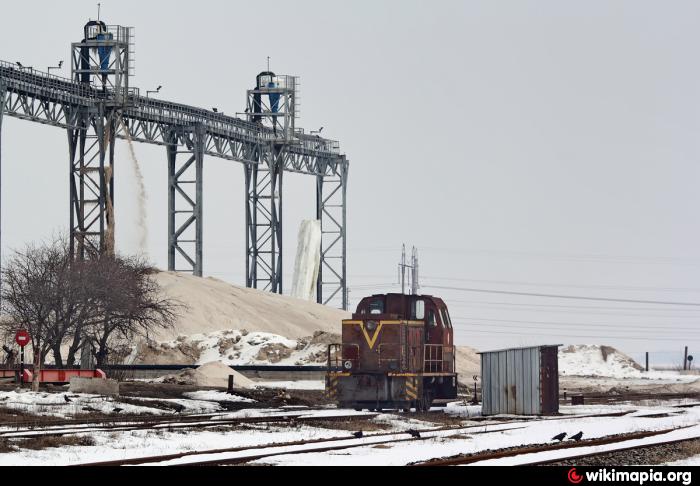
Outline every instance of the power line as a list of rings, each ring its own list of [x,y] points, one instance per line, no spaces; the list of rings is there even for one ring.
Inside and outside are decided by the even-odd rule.
[[[423,285],[424,288],[430,288],[442,290],[451,290],[467,292],[486,293],[493,294],[527,296],[532,297],[553,298],[579,300],[598,301],[612,302],[635,303],[662,305],[692,306],[700,307],[700,303],[675,302],[669,301],[657,301],[629,299],[621,299],[598,297],[575,296],[565,295],[507,291],[454,287],[427,285]]]
[[[504,323],[496,327],[507,327],[526,328],[546,330],[550,328],[538,326],[537,327],[523,326],[519,326],[519,324],[536,324],[545,326],[549,325],[560,326],[568,326],[572,328],[576,328],[603,327],[612,330],[617,330],[610,328],[614,326],[622,327],[622,324],[587,323],[570,323],[542,321],[510,320],[482,318],[468,317],[453,317],[453,320],[459,322],[459,320],[472,320],[476,321]],[[628,323],[635,328],[624,329],[623,332],[632,331],[636,331],[645,332],[650,330],[655,331],[665,331],[665,326],[661,326],[656,324],[644,323]],[[673,326],[673,329],[695,332],[700,332],[700,328],[696,326],[688,328]],[[566,331],[569,329],[556,329],[556,331]],[[471,326],[471,323],[465,323]]]
[[[460,308],[486,308],[492,310],[500,310],[514,312],[512,311],[531,313],[548,313],[565,314],[569,315],[573,313],[578,314],[597,315],[627,317],[644,317],[664,319],[695,319],[700,321],[700,315],[680,315],[658,314],[647,314],[616,312],[601,312],[580,310],[576,311],[566,310],[540,309],[516,309],[494,305],[481,305],[477,304],[468,306],[462,305],[452,305],[450,302],[449,309]],[[657,311],[663,310],[659,308]]]
[[[636,291],[652,291],[675,292],[700,292],[700,288],[685,288],[663,287],[627,286],[605,285],[592,285],[570,284],[549,283],[499,280],[487,280],[439,277],[424,276],[425,279],[441,280],[446,281],[471,282],[512,285],[549,287],[562,288],[612,289]]]
[[[515,306],[535,307],[554,308],[577,309],[616,310],[652,311],[678,312],[700,312],[700,309],[688,309],[650,308],[628,307],[604,306],[572,305],[552,304],[533,304],[525,303],[503,302],[477,301],[454,299],[447,299],[450,304],[454,302],[468,304],[483,304],[492,305]]]
[[[676,337],[659,337],[619,336],[591,335],[555,335],[555,337],[562,337],[569,338],[573,337],[580,338],[616,339],[628,340],[637,340],[654,342],[663,341],[672,341],[689,342],[688,338]],[[509,331],[472,330],[463,330],[473,333],[504,334],[515,336],[527,337],[536,336],[553,336],[552,332],[544,334],[534,332],[520,333]]]
[[[445,253],[470,254],[484,254],[505,257],[519,257],[544,259],[565,260],[576,262],[595,262],[612,263],[635,264],[657,264],[680,265],[700,265],[700,259],[692,257],[685,258],[660,256],[658,257],[647,257],[645,256],[635,257],[615,255],[595,254],[563,254],[540,252],[532,252],[501,250],[469,249],[457,248],[422,247],[422,251]]]

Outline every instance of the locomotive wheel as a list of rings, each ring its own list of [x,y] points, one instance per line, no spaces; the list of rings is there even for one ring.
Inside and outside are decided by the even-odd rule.
[[[429,411],[432,405],[433,397],[432,398],[432,393],[428,392],[426,392],[423,396],[423,397],[419,402],[418,404],[417,411],[425,412]]]

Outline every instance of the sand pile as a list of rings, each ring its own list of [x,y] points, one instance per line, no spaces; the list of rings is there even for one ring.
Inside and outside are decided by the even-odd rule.
[[[642,372],[643,368],[629,356],[612,347],[597,345],[571,345],[559,349],[559,369],[561,375],[610,377],[619,378],[650,376]]]
[[[463,384],[473,385],[473,375],[481,375],[481,364],[480,355],[477,354],[479,350],[466,346],[456,346],[456,365],[458,376],[458,381]]]
[[[227,365],[290,365],[297,366],[326,364],[328,344],[340,342],[341,336],[319,331],[312,336],[296,339],[290,339],[276,334],[261,332],[249,332],[245,330],[227,330],[210,333],[181,336],[171,341],[144,343],[139,343],[133,356],[133,362],[139,364],[202,364],[214,361],[220,361]]]
[[[169,375],[163,378],[163,383],[168,383],[182,385],[191,385],[205,387],[220,387],[224,388],[228,386],[229,375],[234,375],[234,388],[252,388],[256,385],[252,381],[223,363],[218,361],[214,361],[203,365],[195,369],[188,369],[173,375]]]
[[[284,336],[290,339],[298,339],[313,335],[319,331],[341,334],[341,321],[350,317],[350,313],[310,302],[261,291],[234,286],[223,281],[211,278],[202,279],[192,276],[160,271],[154,277],[166,295],[183,303],[187,308],[182,311],[174,329],[160,332],[151,337],[157,341],[170,341],[182,335],[204,334],[231,329],[266,332]]]

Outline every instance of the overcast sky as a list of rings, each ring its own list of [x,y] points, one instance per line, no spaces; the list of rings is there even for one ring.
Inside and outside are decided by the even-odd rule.
[[[161,98],[234,113],[245,108],[245,92],[271,55],[274,72],[301,76],[301,126],[339,140],[351,161],[348,213],[349,272],[352,304],[367,294],[395,289],[401,242],[419,249],[423,290],[446,299],[457,328],[457,342],[485,348],[544,343],[597,343],[614,345],[636,355],[643,351],[680,353],[686,343],[700,355],[700,307],[564,299],[439,289],[447,287],[618,299],[700,303],[700,70],[696,55],[700,40],[700,4],[692,1],[359,1],[102,1],[103,21],[136,27],[136,75],[133,83],[144,91],[163,84]],[[2,252],[68,229],[68,157],[65,131],[6,117],[3,129]],[[244,184],[241,164],[205,159],[205,274],[244,285]],[[31,22],[5,22],[0,32],[0,59],[41,68],[65,60],[64,74],[68,76],[70,43],[82,39],[82,25],[98,13],[95,1],[52,2],[35,0]],[[165,150],[157,146],[136,146],[148,190],[149,256],[159,267],[167,267],[167,178]],[[299,221],[315,216],[314,179],[291,174],[285,181],[285,290],[289,291]],[[124,144],[120,144],[116,170],[117,246],[126,254],[137,249],[135,182]],[[7,18],[21,18],[26,6],[13,1],[4,7]]]

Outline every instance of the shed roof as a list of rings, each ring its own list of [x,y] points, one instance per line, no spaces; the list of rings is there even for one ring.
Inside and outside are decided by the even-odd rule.
[[[557,348],[563,346],[563,344],[558,344],[554,345],[543,345],[531,346],[516,348],[509,348],[494,350],[478,352],[477,354],[486,354],[495,353],[514,350],[537,349],[544,348],[549,348],[553,347]]]

